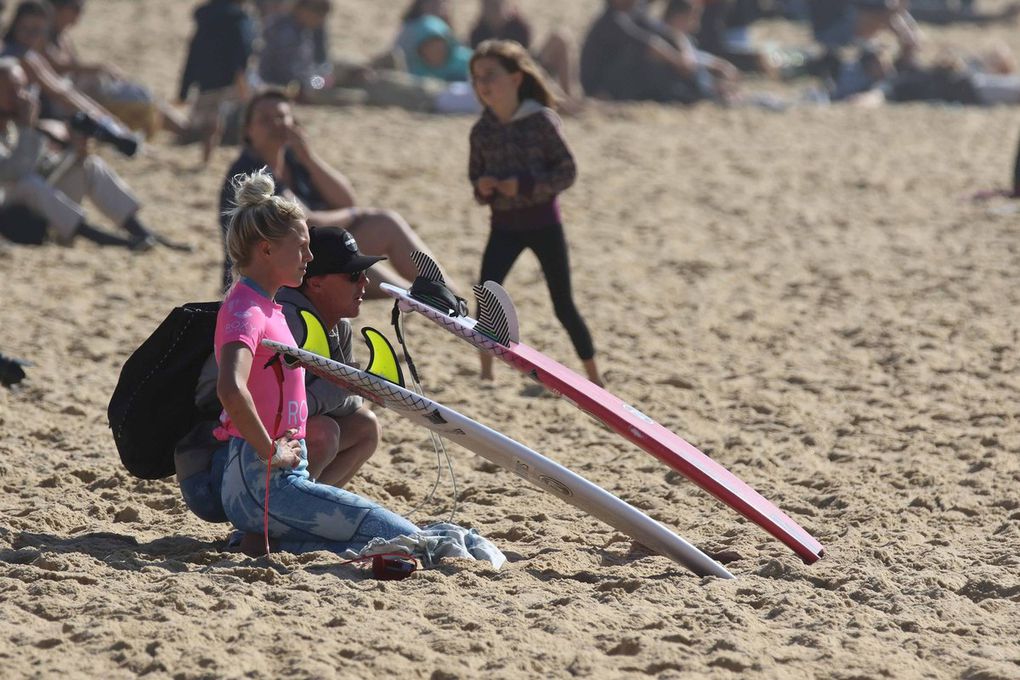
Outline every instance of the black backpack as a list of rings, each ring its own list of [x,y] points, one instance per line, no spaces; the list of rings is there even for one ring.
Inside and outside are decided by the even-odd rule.
[[[122,463],[132,475],[145,479],[159,479],[175,474],[174,451],[177,444],[204,415],[195,404],[195,390],[202,367],[213,350],[217,314],[221,302],[189,303],[175,308],[124,364],[108,408],[108,419]]]

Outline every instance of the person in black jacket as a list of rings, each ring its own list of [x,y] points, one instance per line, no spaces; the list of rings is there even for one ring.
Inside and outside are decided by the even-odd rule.
[[[203,162],[207,163],[213,150],[218,146],[222,135],[224,119],[230,111],[238,109],[248,97],[246,71],[252,54],[256,31],[254,20],[245,10],[243,0],[210,0],[195,10],[196,31],[191,41],[181,80],[178,100],[184,104],[193,88],[198,90],[192,113],[192,125],[201,135],[203,146]]]
[[[635,0],[605,0],[605,8],[589,29],[583,44],[580,57],[580,77],[582,86],[587,96],[612,100],[649,100],[663,102],[692,103],[701,98],[696,89],[691,85],[686,55],[669,42],[660,23],[651,18],[644,7]]]

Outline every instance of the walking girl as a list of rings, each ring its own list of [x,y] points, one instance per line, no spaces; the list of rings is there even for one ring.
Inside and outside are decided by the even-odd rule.
[[[591,336],[572,298],[568,251],[556,196],[571,186],[576,179],[576,163],[562,135],[560,120],[552,108],[556,101],[533,59],[521,45],[513,41],[491,40],[479,44],[469,64],[473,86],[485,109],[470,133],[469,177],[477,200],[491,207],[490,235],[482,259],[480,281],[492,280],[501,284],[519,255],[528,248],[537,256],[547,283],[557,317],[566,330],[591,382],[602,385]],[[481,353],[481,378],[492,379],[492,357]]]

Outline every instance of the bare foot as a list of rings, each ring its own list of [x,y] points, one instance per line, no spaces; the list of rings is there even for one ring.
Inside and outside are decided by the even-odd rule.
[[[589,381],[598,386],[603,387],[605,386],[600,374],[594,358],[582,360]]]
[[[241,540],[239,548],[245,554],[251,557],[258,557],[266,555],[265,538],[263,534],[245,533]],[[278,549],[278,542],[270,539],[270,550],[274,550]]]

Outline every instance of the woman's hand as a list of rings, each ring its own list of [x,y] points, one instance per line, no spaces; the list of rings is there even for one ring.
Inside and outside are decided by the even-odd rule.
[[[273,441],[273,450],[270,462],[271,467],[278,468],[292,469],[298,465],[301,461],[301,446],[300,441],[292,438],[297,434],[297,429],[290,429],[281,437]]]
[[[287,127],[287,146],[294,152],[298,159],[303,164],[308,164],[311,156],[311,151],[308,139],[304,131],[298,124],[295,123]]]
[[[477,180],[476,185],[479,195],[485,198],[490,197],[496,189],[499,182],[495,177],[486,175],[481,177]]]
[[[498,181],[496,188],[503,195],[511,198],[517,195],[519,187],[518,181],[516,177],[509,178]]]

